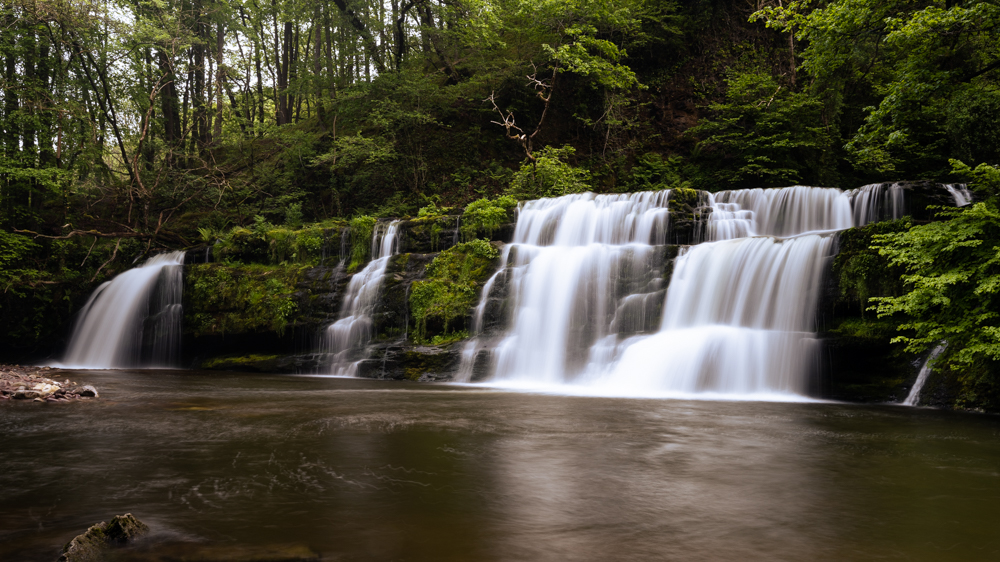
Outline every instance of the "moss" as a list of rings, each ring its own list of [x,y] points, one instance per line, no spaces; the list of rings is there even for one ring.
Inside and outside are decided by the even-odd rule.
[[[252,354],[241,356],[228,356],[212,358],[203,362],[200,367],[204,369],[217,370],[258,370],[263,367],[266,370],[274,370],[266,368],[278,360],[283,356],[277,355],[269,355]]]
[[[847,318],[841,322],[838,326],[829,331],[830,333],[839,337],[850,338],[854,338],[860,340],[866,340],[877,343],[888,342],[892,337],[896,335],[896,324],[890,320],[884,319],[879,320],[875,319]]]
[[[289,266],[264,266],[256,265],[234,266],[219,264],[202,264],[188,267],[185,279],[185,327],[197,336],[266,331],[275,331],[281,335],[298,307],[293,296],[301,268]]]
[[[448,370],[449,355],[445,353],[428,352],[424,352],[416,350],[410,350],[405,353],[405,359],[404,378],[414,381],[418,381],[424,374],[431,373],[440,373]]]
[[[901,279],[903,272],[902,268],[889,266],[888,260],[870,247],[874,235],[906,231],[912,226],[908,218],[894,221],[885,221],[843,231],[839,236],[840,250],[833,263],[832,275],[839,289],[839,301],[856,307],[864,318],[870,297],[893,296],[900,294],[903,289]]]
[[[435,338],[447,337],[457,321],[465,319],[476,302],[477,293],[492,272],[499,253],[494,247],[484,240],[476,240],[457,245],[441,253],[428,265],[425,280],[412,282],[410,291],[409,304],[416,326],[414,340],[420,342]]]
[[[303,265],[319,265],[324,257],[323,246],[339,248],[341,223],[315,224],[296,229],[285,227],[277,227],[260,221],[253,229],[235,227],[220,237],[213,246],[213,253],[216,260],[232,264]]]
[[[686,221],[697,220],[696,209],[699,203],[700,195],[700,191],[689,188],[675,188],[670,191],[668,206],[671,223],[674,224]]]

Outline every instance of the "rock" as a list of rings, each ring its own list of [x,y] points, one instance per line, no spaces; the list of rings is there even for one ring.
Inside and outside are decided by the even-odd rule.
[[[104,530],[108,541],[119,544],[123,544],[134,539],[149,531],[149,527],[134,517],[131,513],[114,517]]]
[[[100,397],[96,388],[90,385],[84,385],[78,394],[82,397]]]
[[[107,554],[111,547],[121,545],[131,541],[149,531],[149,527],[137,519],[131,513],[113,517],[110,523],[102,522],[89,528],[84,534],[79,535],[70,541],[64,548],[58,562],[99,562],[107,558]]]

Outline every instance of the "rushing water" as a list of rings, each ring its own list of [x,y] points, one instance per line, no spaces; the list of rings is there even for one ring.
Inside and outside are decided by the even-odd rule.
[[[482,350],[490,347],[494,385],[613,396],[683,396],[794,399],[807,395],[818,366],[815,314],[823,275],[835,250],[835,233],[850,227],[903,216],[905,188],[900,184],[873,184],[849,191],[801,186],[772,189],[750,189],[704,194],[698,203],[712,210],[694,237],[704,243],[682,248],[673,262],[664,247],[670,232],[669,191],[613,195],[582,194],[527,202],[521,206],[513,242],[503,253],[504,268],[487,283],[474,316],[474,332],[483,332],[483,315],[496,290],[506,292],[510,305],[503,336],[483,335],[465,345],[458,380],[470,380]],[[946,186],[958,206],[967,203],[968,192],[961,186]]]
[[[0,560],[55,560],[62,545],[92,524],[129,511],[152,526],[152,535],[127,560],[234,560],[277,551],[322,554],[324,560],[524,561],[529,560],[899,560],[968,561],[1000,558],[1000,418],[889,406],[589,398],[513,393],[473,387],[310,377],[120,371],[66,375],[101,389],[101,400],[72,404],[0,403]]]
[[[179,359],[182,313],[182,267],[185,252],[172,252],[152,257],[141,266],[127,271],[100,286],[91,296],[79,314],[62,364],[82,368],[173,367]]]
[[[909,393],[902,403],[904,405],[911,406],[915,406],[919,405],[920,393],[933,369],[934,360],[945,350],[945,344],[940,344],[933,348],[922,365],[914,384]]]
[[[353,376],[358,361],[365,358],[365,346],[372,340],[373,333],[372,314],[378,302],[382,283],[389,260],[398,250],[398,226],[401,221],[393,221],[389,223],[382,222],[375,225],[371,249],[372,260],[359,272],[352,276],[347,288],[341,309],[341,318],[328,327],[324,336],[324,351],[331,354],[331,373],[341,376]]]
[[[706,197],[712,212],[702,235],[709,242],[682,249],[669,274],[664,244],[669,231],[668,192],[596,196],[588,194],[528,202],[522,206],[512,244],[505,250],[504,286],[510,291],[513,311],[508,331],[496,347],[494,384],[535,387],[576,386],[578,392],[631,396],[710,395],[793,398],[805,395],[816,356],[814,317],[822,274],[833,251],[833,232],[853,225],[851,197],[838,189],[799,187],[722,192]],[[466,377],[480,345],[478,341],[466,345],[462,373]],[[490,280],[476,313],[475,329],[496,281]]]

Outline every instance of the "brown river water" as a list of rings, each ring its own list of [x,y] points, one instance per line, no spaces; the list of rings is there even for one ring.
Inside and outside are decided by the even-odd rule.
[[[163,371],[92,371],[69,376],[101,390],[101,400],[69,404],[0,403],[0,560],[55,560],[65,543],[94,523],[129,511],[153,528],[149,537],[114,557],[121,560],[238,560],[313,555],[329,560],[521,561],[526,560],[1000,560],[1000,417],[893,406],[604,398],[522,393],[473,387],[328,378]]]

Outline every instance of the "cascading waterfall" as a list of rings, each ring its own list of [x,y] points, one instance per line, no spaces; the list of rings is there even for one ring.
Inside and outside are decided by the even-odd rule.
[[[908,406],[917,406],[919,402],[920,393],[933,369],[933,361],[944,351],[946,346],[943,343],[936,346],[929,354],[925,360],[920,370],[913,386],[902,404]]]
[[[945,189],[952,195],[955,202],[956,207],[962,207],[972,203],[972,194],[965,184],[944,184]]]
[[[152,257],[141,266],[125,272],[103,284],[92,294],[79,315],[61,366],[79,368],[107,368],[174,367],[179,360],[182,314],[182,297],[184,252],[173,252]]]
[[[842,230],[854,226],[850,196],[838,189],[796,186],[782,189],[750,189],[720,192],[711,196],[713,212],[709,219],[709,234],[705,240],[716,241],[758,235],[789,236],[814,231]]]
[[[483,314],[495,285],[504,285],[511,312],[507,330],[493,350],[493,385],[553,388],[605,395],[716,395],[796,399],[806,394],[818,354],[815,317],[823,273],[833,253],[836,232],[902,212],[902,189],[887,183],[847,192],[831,188],[795,187],[730,191],[709,195],[707,204],[712,210],[703,230],[704,243],[682,249],[674,262],[668,291],[663,269],[668,265],[669,191],[608,196],[587,194],[528,202],[522,205],[513,241],[503,252],[505,267],[488,282],[474,316],[474,330],[482,330]],[[459,380],[467,380],[483,339],[477,337],[465,346]]]
[[[894,220],[903,217],[905,212],[904,205],[904,189],[899,183],[891,184],[871,184],[846,192],[850,198],[853,210],[853,226],[861,226],[882,220]]]
[[[371,251],[372,259],[363,270],[355,274],[349,282],[341,309],[341,318],[329,326],[325,331],[323,345],[324,351],[332,355],[330,366],[332,374],[340,376],[354,376],[358,361],[365,358],[365,347],[373,337],[373,327],[372,314],[378,301],[381,286],[389,260],[398,250],[398,226],[401,221],[393,221],[389,223],[377,223],[373,235]]]
[[[487,298],[498,276],[505,275],[517,308],[510,334],[497,350],[501,372],[530,372],[544,380],[561,381],[581,367],[586,357],[571,354],[571,350],[586,349],[606,336],[635,323],[627,298],[659,292],[666,286],[661,272],[669,223],[668,202],[670,191],[618,195],[581,194],[527,202],[520,210],[513,243],[505,247],[502,259],[509,265],[486,284],[482,301],[475,311],[473,330],[480,329]],[[473,339],[465,348],[459,378],[467,380],[480,342]]]

